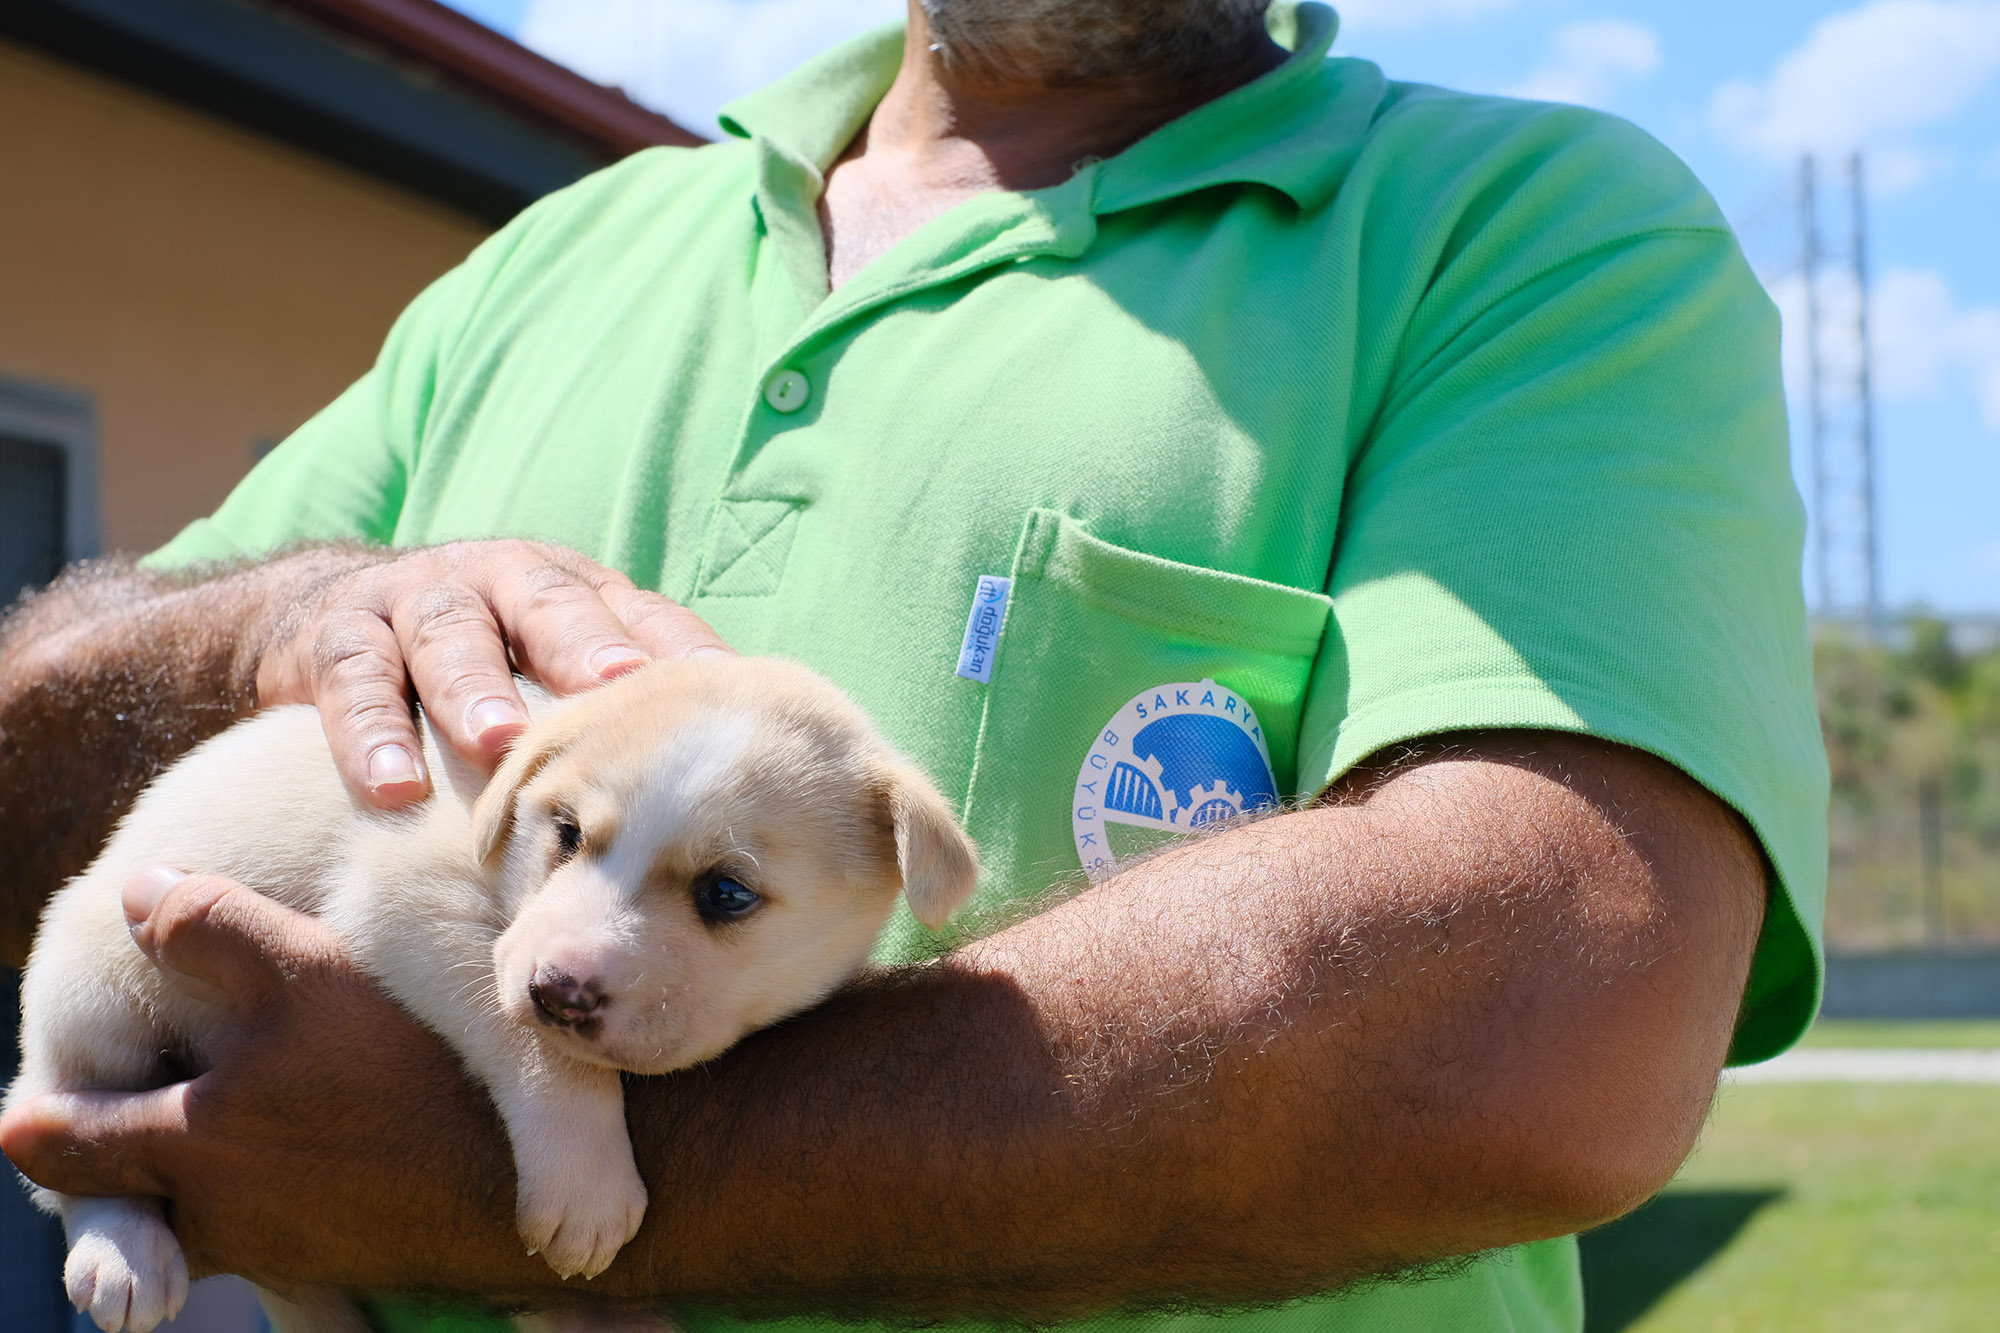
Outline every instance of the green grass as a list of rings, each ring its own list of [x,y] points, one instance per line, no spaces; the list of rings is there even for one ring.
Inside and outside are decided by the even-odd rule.
[[[1726,1086],[1700,1147],[1670,1189],[1641,1211],[1586,1238],[1586,1273],[1592,1296],[1591,1333],[1874,1333],[1905,1330],[1942,1333],[2000,1328],[2000,1087],[1820,1084]],[[1985,1035],[1927,1023],[1922,1034],[1905,1027],[1873,1045],[2000,1046],[1994,1024],[1979,1024]],[[1859,1045],[1887,1025],[1822,1025],[1818,1045]]]
[[[1806,1035],[1800,1044],[1809,1047],[1959,1049],[2000,1049],[2000,1021],[1820,1020]]]

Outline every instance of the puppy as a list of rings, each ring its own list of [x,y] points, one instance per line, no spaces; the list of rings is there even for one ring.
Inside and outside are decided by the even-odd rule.
[[[228,876],[326,921],[345,938],[358,965],[452,1048],[493,1097],[514,1149],[520,1237],[561,1276],[598,1274],[637,1231],[648,1202],[627,1135],[619,1071],[658,1074],[709,1060],[748,1033],[814,1004],[860,968],[900,889],[921,922],[940,927],[975,887],[977,856],[942,797],[835,688],[803,667],[777,660],[719,657],[651,665],[568,701],[525,687],[533,723],[486,782],[421,725],[436,794],[411,811],[384,814],[361,806],[343,789],[313,709],[287,706],[257,714],[190,752],[143,793],[95,863],[49,902],[22,986],[22,1062],[8,1102],[65,1089],[140,1090],[163,1082],[162,1051],[185,1052],[195,1063],[228,1019],[221,1005],[180,988],[132,943],[119,905],[124,880],[148,862]],[[79,1199],[36,1190],[38,1204],[63,1218],[70,1247],[64,1278],[71,1300],[108,1333],[146,1333],[179,1310],[188,1284],[183,1256],[154,1199]],[[366,1328],[338,1293],[263,1295],[280,1333]]]

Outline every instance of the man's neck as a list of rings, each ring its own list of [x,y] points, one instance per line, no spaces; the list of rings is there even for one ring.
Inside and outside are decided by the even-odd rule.
[[[969,197],[993,190],[1029,190],[1059,184],[1085,159],[1111,157],[1166,123],[1278,66],[1286,53],[1260,31],[1248,33],[1240,51],[1202,78],[1166,73],[1054,87],[1040,81],[983,78],[951,69],[933,48],[922,7],[912,0],[902,69],[867,125],[831,170],[820,207],[832,285],[838,287],[876,257],[928,221]]]

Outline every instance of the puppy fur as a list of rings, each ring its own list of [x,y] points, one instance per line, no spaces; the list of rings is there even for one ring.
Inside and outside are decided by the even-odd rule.
[[[257,714],[190,752],[145,791],[95,862],[50,901],[22,985],[22,1067],[7,1102],[67,1089],[139,1090],[162,1083],[161,1051],[185,1051],[197,1063],[229,1017],[217,1003],[179,987],[135,947],[121,912],[122,884],[147,863],[227,876],[324,920],[345,938],[359,967],[452,1047],[495,1100],[516,1156],[520,1236],[560,1275],[600,1273],[638,1228],[647,1202],[626,1132],[619,1072],[664,1073],[714,1057],[749,1032],[814,1004],[860,968],[900,889],[919,921],[939,927],[974,889],[977,853],[928,779],[889,749],[851,701],[805,667],[773,659],[715,657],[651,665],[582,696],[560,701],[524,686],[533,723],[488,782],[421,730],[436,793],[410,812],[375,812],[344,791],[313,709],[287,706]],[[188,1277],[178,1245],[153,1200],[73,1198],[36,1190],[37,1202],[63,1218],[71,1248],[64,1277],[71,1299],[108,1333],[146,1333],[181,1308]],[[337,1292],[264,1299],[280,1333],[365,1328]],[[727,907],[756,903],[736,917],[713,911],[720,880]]]

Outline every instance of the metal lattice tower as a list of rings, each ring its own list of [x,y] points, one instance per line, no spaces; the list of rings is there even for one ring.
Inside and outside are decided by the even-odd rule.
[[[1819,170],[1811,154],[1801,160],[1799,186],[1807,371],[1807,420],[1811,449],[1813,504],[1811,513],[1817,611],[1823,617],[1859,620],[1871,627],[1880,624],[1874,469],[1875,435],[1864,169],[1858,152],[1846,163],[1851,209],[1847,218],[1845,254],[1828,250],[1821,225]]]

